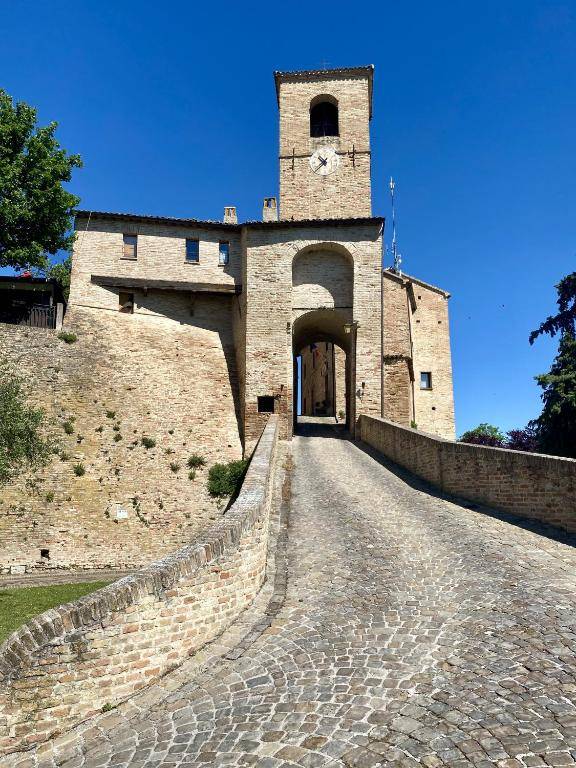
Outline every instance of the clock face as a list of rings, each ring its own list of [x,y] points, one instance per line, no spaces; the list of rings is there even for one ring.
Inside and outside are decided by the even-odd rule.
[[[340,159],[333,147],[321,147],[314,152],[310,158],[310,166],[313,172],[319,175],[325,176],[335,172],[338,168],[340,163]]]

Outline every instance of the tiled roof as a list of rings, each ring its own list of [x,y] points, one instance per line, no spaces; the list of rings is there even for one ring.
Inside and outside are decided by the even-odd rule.
[[[85,210],[75,210],[76,218],[88,219],[92,220],[97,219],[129,221],[137,222],[162,223],[201,228],[217,229],[231,231],[240,231],[242,227],[265,228],[332,226],[369,225],[381,226],[384,222],[384,217],[361,217],[294,220],[263,221],[257,220],[249,221],[233,224],[210,220],[199,220],[191,218],[182,218],[114,212],[91,211]]]

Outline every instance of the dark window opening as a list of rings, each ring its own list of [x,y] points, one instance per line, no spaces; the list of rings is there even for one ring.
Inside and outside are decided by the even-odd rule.
[[[258,396],[258,413],[274,413],[274,396]]]
[[[229,242],[225,241],[219,241],[219,265],[223,266],[229,264]]]
[[[137,259],[137,235],[125,234],[123,236],[123,258],[128,259]]]
[[[120,291],[119,294],[119,311],[124,313],[133,314],[134,310],[134,294]]]
[[[431,372],[420,372],[420,389],[427,390],[432,389],[432,376]]]
[[[186,239],[186,261],[188,262],[199,263],[199,239]]]
[[[339,136],[338,115],[338,107],[334,104],[328,101],[321,101],[310,108],[310,137]]]
[[[50,553],[49,549],[45,548],[41,548],[43,549],[40,549],[40,557],[46,559],[50,559]]]

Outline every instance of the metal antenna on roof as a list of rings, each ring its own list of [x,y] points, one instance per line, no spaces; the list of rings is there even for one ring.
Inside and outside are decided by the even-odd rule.
[[[401,274],[401,267],[402,259],[400,254],[397,249],[396,228],[395,205],[395,182],[391,176],[389,185],[390,189],[392,210],[392,222],[393,234],[392,245],[393,269],[397,274]]]

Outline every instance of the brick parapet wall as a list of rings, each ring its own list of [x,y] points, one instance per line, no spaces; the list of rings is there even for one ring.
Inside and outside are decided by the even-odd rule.
[[[43,741],[100,711],[105,704],[116,704],[155,680],[224,631],[253,600],[265,578],[269,518],[278,431],[278,419],[272,415],[257,446],[239,496],[226,515],[199,540],[146,567],[136,575],[127,577],[76,601],[42,613],[11,635],[0,648],[0,755]]]
[[[360,419],[360,439],[393,461],[429,482],[444,492],[524,517],[538,520],[572,532],[576,531],[576,460],[449,441],[372,416],[362,415]]]

